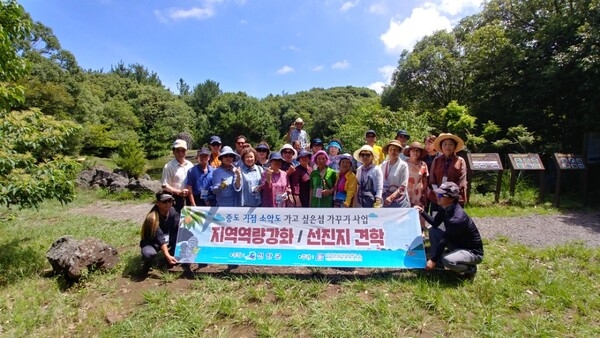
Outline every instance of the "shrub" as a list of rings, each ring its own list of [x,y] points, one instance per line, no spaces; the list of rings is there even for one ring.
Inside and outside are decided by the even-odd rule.
[[[130,176],[138,178],[145,173],[146,159],[145,153],[141,145],[136,141],[129,141],[122,144],[119,148],[118,153],[113,154],[112,158],[118,167],[126,171],[128,174]]]

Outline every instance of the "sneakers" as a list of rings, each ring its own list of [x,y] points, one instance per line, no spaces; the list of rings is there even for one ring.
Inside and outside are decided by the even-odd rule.
[[[464,271],[459,274],[462,276],[468,278],[472,278],[476,275],[477,271],[477,266],[475,265],[467,265],[467,270]]]

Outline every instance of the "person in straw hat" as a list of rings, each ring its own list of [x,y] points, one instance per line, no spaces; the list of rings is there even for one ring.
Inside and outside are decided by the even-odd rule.
[[[383,207],[393,207],[406,208],[410,207],[409,197],[406,189],[408,184],[408,180],[409,176],[407,163],[399,157],[399,156],[402,151],[402,146],[400,142],[396,140],[392,140],[383,147],[383,151],[389,158],[381,164],[381,168],[383,175]]]
[[[464,148],[464,141],[459,137],[450,133],[442,133],[435,139],[434,148],[441,153],[432,163],[429,182],[432,188],[428,193],[428,198],[432,205],[432,212],[439,208],[436,196],[433,190],[440,186],[443,182],[453,182],[459,187],[460,191],[458,202],[463,207],[466,201],[467,177],[467,167],[464,159],[455,154]]]
[[[372,147],[368,145],[364,145],[354,152],[354,159],[358,162],[363,164],[357,169],[358,191],[356,201],[356,207],[371,207],[380,208],[382,205],[383,183],[383,175],[380,167],[374,163],[379,159],[377,153],[375,153]]]

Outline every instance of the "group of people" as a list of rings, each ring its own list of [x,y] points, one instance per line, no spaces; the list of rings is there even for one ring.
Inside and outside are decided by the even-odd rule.
[[[444,220],[449,202],[461,209],[466,200],[466,162],[457,153],[464,148],[464,141],[456,135],[443,133],[438,136],[431,135],[424,140],[424,145],[416,141],[409,144],[410,136],[406,130],[399,130],[395,138],[382,147],[377,144],[377,132],[369,129],[365,134],[365,144],[351,154],[342,152],[344,143],[336,139],[330,141],[326,146],[320,138],[314,138],[309,143],[307,133],[303,129],[303,122],[299,117],[286,136],[287,143],[277,151],[272,151],[267,143],[261,142],[253,148],[242,134],[235,139],[235,149],[223,145],[219,136],[211,136],[208,147],[198,150],[196,166],[186,159],[187,145],[184,140],[175,140],[172,149],[174,158],[165,165],[161,180],[163,188],[153,212],[157,219],[168,217],[169,212],[160,214],[160,204],[171,203],[175,212],[179,213],[184,206],[275,207],[348,208],[355,207],[372,208],[401,208],[416,207],[421,213],[421,228],[425,231],[425,222],[431,223],[435,230],[429,232],[432,248],[444,245],[437,227],[444,221],[447,232],[449,222]],[[428,268],[434,268],[436,263],[455,269],[453,262],[444,262],[441,257],[434,257],[433,265],[428,262]],[[162,243],[158,241],[154,247],[154,256],[165,245],[174,248],[173,243]],[[470,229],[474,242],[479,235],[474,225]],[[141,249],[145,259],[153,256]],[[470,269],[460,265],[459,270],[466,271]],[[435,219],[428,212],[437,212]],[[172,257],[174,252],[165,251]],[[476,258],[468,263],[478,262]],[[164,228],[163,233],[172,229]],[[142,238],[147,231],[142,230]]]

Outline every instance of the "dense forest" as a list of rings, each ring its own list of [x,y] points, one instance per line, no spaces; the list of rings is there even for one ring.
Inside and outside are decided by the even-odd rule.
[[[73,186],[70,180],[78,165],[70,159],[76,155],[157,157],[167,154],[171,143],[178,135],[193,140],[194,149],[200,147],[213,134],[220,135],[225,144],[232,144],[235,135],[244,134],[253,145],[263,140],[275,147],[280,146],[290,125],[298,116],[304,119],[309,135],[327,140],[335,137],[342,140],[348,150],[355,149],[362,143],[365,130],[374,128],[383,140],[394,137],[396,129],[406,129],[418,140],[431,133],[452,132],[462,137],[472,152],[535,152],[548,154],[556,151],[582,153],[583,133],[600,130],[600,96],[596,95],[600,84],[600,0],[490,0],[479,13],[465,18],[450,32],[440,30],[420,40],[412,50],[401,53],[392,81],[380,96],[370,89],[357,87],[317,88],[292,94],[270,95],[259,100],[242,92],[222,92],[217,79],[209,79],[197,84],[188,84],[181,78],[175,94],[165,87],[156,73],[141,64],[125,64],[117,60],[110,70],[82,70],[73,54],[63,48],[51,29],[40,22],[33,22],[26,10],[14,0],[0,0],[0,104],[2,153],[0,157],[0,204],[31,206],[46,198],[56,198],[67,203],[72,198]]]

